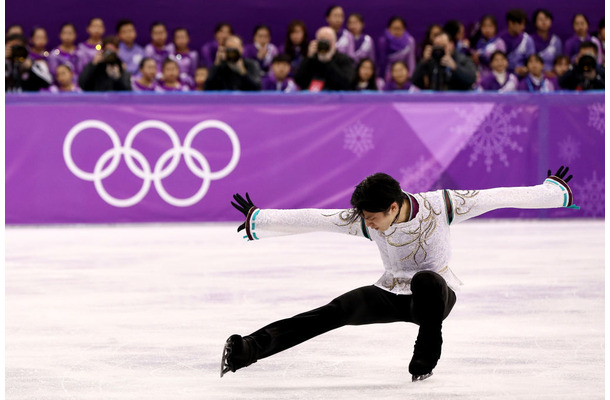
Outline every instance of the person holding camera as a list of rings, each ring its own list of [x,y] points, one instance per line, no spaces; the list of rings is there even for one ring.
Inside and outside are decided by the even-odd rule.
[[[336,35],[334,30],[329,27],[321,27],[316,33],[316,39],[310,42],[308,50],[308,58],[303,60],[295,74],[295,81],[302,90],[308,90],[314,92],[340,90],[351,90],[351,83],[354,76],[354,72],[353,60],[348,56],[337,51],[336,46]]]
[[[587,90],[605,90],[605,69],[597,61],[597,55],[598,48],[594,42],[590,41],[585,41],[580,44],[578,52],[575,59],[575,63],[562,75],[558,77],[558,82],[561,88],[580,91]]]
[[[45,60],[33,60],[30,56],[26,44],[26,39],[23,35],[17,34],[11,34],[5,38],[5,91],[10,92],[35,91],[49,87],[53,83],[53,78]]]
[[[258,62],[250,59],[243,58],[243,42],[238,36],[232,35],[225,40],[223,45],[218,47],[214,64],[204,85],[205,90],[228,90],[257,91],[261,90],[261,74]]]
[[[476,81],[476,69],[471,58],[461,53],[456,51],[454,42],[446,32],[442,32],[433,39],[433,44],[425,47],[423,53],[422,59],[416,67],[412,77],[412,82],[421,89],[428,90],[437,90],[441,91],[450,90],[471,90]]]
[[[101,51],[97,52],[90,63],[85,66],[80,75],[78,81],[80,87],[85,91],[131,91],[131,85],[130,74],[126,69],[118,55],[119,42],[117,38],[113,36],[104,38]]]

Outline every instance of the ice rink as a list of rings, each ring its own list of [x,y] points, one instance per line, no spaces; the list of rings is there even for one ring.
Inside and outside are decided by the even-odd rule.
[[[225,338],[234,333],[247,334],[269,323],[322,305],[350,289],[374,283],[383,272],[376,245],[364,239],[333,234],[312,234],[246,242],[235,231],[237,224],[124,225],[13,227],[6,228],[6,399],[148,399],[469,399],[604,399],[605,353],[604,330],[604,221],[534,221],[478,220],[452,226],[452,269],[464,283],[450,317],[445,321],[443,355],[430,380],[412,383],[407,369],[417,332],[416,325],[401,323],[341,328],[220,378],[220,358]]]

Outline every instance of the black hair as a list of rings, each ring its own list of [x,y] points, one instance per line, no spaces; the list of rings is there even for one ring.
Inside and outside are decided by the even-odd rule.
[[[507,56],[505,52],[501,50],[495,50],[491,55],[489,59],[490,64],[497,55],[501,55],[505,59],[507,60]]]
[[[60,27],[60,33],[65,27],[69,26],[73,28],[76,33],[76,28],[74,24],[70,22],[64,22],[66,23],[62,23]]]
[[[363,14],[357,13],[351,13],[348,17],[348,19],[353,16],[354,17],[358,19],[361,23],[364,23],[364,19],[362,15]]]
[[[336,8],[342,8],[341,6],[337,5],[331,5],[327,10],[325,14],[325,17],[328,18],[333,10]]]
[[[162,70],[166,67],[165,66],[171,63],[175,64],[178,68],[178,63],[173,59],[169,57],[168,57],[163,61],[161,70]]]
[[[5,44],[11,41],[19,40],[22,44],[24,46],[27,44],[27,40],[25,36],[20,34],[11,34],[5,38]]]
[[[514,8],[514,9],[509,10],[506,15],[506,21],[508,22],[523,23],[527,23],[528,18],[526,12],[523,10],[518,8]]]
[[[100,17],[94,17],[90,19],[87,25],[88,28],[92,23],[94,20],[99,19],[103,24],[103,19]]]
[[[227,26],[229,28],[231,36],[234,32],[232,27],[229,23],[225,22],[219,22],[215,27],[214,32],[215,34],[219,32],[224,26]]]
[[[41,26],[36,26],[34,27],[33,27],[31,32],[30,39],[33,38],[33,37],[38,30],[41,30],[45,32],[46,35],[46,30]]]
[[[266,29],[269,33],[269,35],[271,35],[271,31],[269,27],[268,26],[263,24],[256,25],[253,31],[253,36],[255,36],[258,31],[262,29]]]
[[[350,202],[353,208],[350,219],[353,221],[358,217],[362,216],[363,211],[372,212],[387,212],[393,202],[397,202],[400,207],[404,198],[404,194],[398,182],[390,176],[384,173],[378,173],[369,176],[357,185],[351,197]]]
[[[572,25],[574,24],[575,20],[578,16],[582,16],[585,20],[586,21],[588,26],[590,26],[589,20],[588,19],[585,15],[581,13],[576,13],[578,14],[575,14],[572,20]]]
[[[483,24],[486,20],[492,21],[491,22],[495,28],[496,32],[497,35],[498,31],[498,27],[497,20],[494,15],[490,14],[484,14],[480,19],[475,25],[475,32],[470,39],[470,41],[474,46],[483,36],[481,29],[481,28]]]
[[[534,24],[535,25],[537,17],[539,14],[543,14],[548,18],[552,20],[553,20],[553,16],[551,12],[549,10],[540,8],[542,9],[537,9],[534,13],[533,12],[532,21]]]
[[[534,58],[542,64],[544,64],[544,62],[542,58],[538,53],[534,53],[529,56],[526,61],[526,66],[528,62],[529,64],[530,59]]]
[[[277,55],[272,59],[272,64],[277,63],[284,62],[290,64],[292,59],[291,58],[288,54],[282,53]]]
[[[449,37],[452,42],[456,42],[458,33],[459,33],[460,29],[463,25],[460,21],[456,20],[448,20],[444,25],[442,29],[444,31],[448,34]]]
[[[598,25],[598,30],[605,29],[605,17],[602,17]]]
[[[150,60],[156,63],[154,59],[150,57],[143,57],[139,64],[139,70],[143,68],[146,62]]]
[[[294,28],[299,27],[303,30],[304,34],[303,37],[303,41],[300,45],[300,53],[303,58],[307,57],[308,46],[309,42],[306,26],[304,22],[300,20],[294,20],[289,23],[287,30],[285,43],[284,48],[284,52],[290,56],[293,59],[297,57],[297,54],[295,54],[295,46],[290,39],[290,35]]]
[[[596,45],[596,44],[591,41],[585,41],[581,42],[578,49],[579,51],[582,49],[590,48],[595,50],[595,54],[597,55],[598,53],[598,49]]]
[[[394,65],[398,64],[402,64],[408,71],[408,67],[405,61],[401,60],[395,60],[391,65],[390,71],[392,68],[393,70]]]
[[[557,65],[561,60],[567,60],[569,65],[570,61],[570,59],[567,55],[563,54],[560,54],[556,56],[555,57],[553,62],[553,66]]]
[[[176,33],[180,31],[185,31],[190,37],[190,34],[187,28],[185,27],[178,27],[174,29],[172,33],[172,37],[174,37]]]
[[[360,81],[359,71],[362,65],[366,62],[371,62],[372,66],[373,73],[371,77],[368,81],[365,90],[374,90],[374,91],[378,90],[377,86],[376,77],[377,79],[376,72],[376,68],[375,64],[372,59],[367,57],[360,59],[357,65],[355,70],[354,79],[352,83],[352,88],[356,89]]]
[[[389,28],[392,24],[394,22],[398,20],[399,21],[402,23],[404,29],[405,28],[406,30],[406,23],[404,19],[402,17],[398,16],[392,16],[389,20],[386,27]]]
[[[116,36],[107,36],[103,38],[102,43],[102,48],[106,46],[107,44],[111,44],[118,48],[119,46],[120,41],[119,40]]]
[[[131,20],[127,19],[123,19],[119,20],[116,26],[116,33],[118,34],[120,30],[123,26],[132,25],[133,27],[134,23]]]
[[[154,21],[150,26],[150,31],[152,34],[152,30],[157,26],[163,26],[166,30],[167,31],[166,25],[162,22],[158,21]]]
[[[65,67],[72,73],[73,73],[72,68],[66,63],[60,63],[58,66],[57,64],[56,71],[61,67]]]

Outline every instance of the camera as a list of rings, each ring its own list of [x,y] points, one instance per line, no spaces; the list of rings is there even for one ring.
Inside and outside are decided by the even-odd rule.
[[[440,61],[445,54],[445,48],[442,46],[434,46],[432,50],[431,56],[433,60],[434,60],[438,63],[440,63]]]
[[[15,45],[11,46],[11,54],[10,59],[14,62],[22,63],[29,55],[29,53],[26,47],[21,45]]]
[[[322,54],[326,53],[330,51],[330,42],[326,40],[318,40],[317,43],[317,52]]]
[[[587,54],[580,57],[577,66],[578,71],[583,72],[595,71],[597,68],[597,63],[596,59],[592,56]]]
[[[225,52],[227,61],[233,63],[237,62],[241,57],[241,55],[238,49],[234,48],[226,48]]]

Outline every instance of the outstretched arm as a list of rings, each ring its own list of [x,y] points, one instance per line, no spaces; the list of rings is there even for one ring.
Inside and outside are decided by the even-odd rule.
[[[498,188],[477,191],[469,190],[446,190],[444,194],[449,222],[458,223],[496,209],[505,208],[539,209],[544,208],[557,208],[561,207],[578,208],[574,206],[572,192],[567,183],[572,179],[572,175],[566,176],[569,169],[562,166],[553,176],[549,169],[547,179],[540,185],[530,187]]]
[[[260,209],[254,205],[247,193],[245,199],[239,194],[234,195],[235,202],[230,202],[234,207],[244,214],[246,221],[238,227],[238,232],[245,229],[246,233],[244,238],[250,240],[258,240],[263,238],[313,232],[333,232],[365,237],[370,239],[366,226],[361,218],[351,219],[351,210],[333,209],[296,209],[292,210]]]

